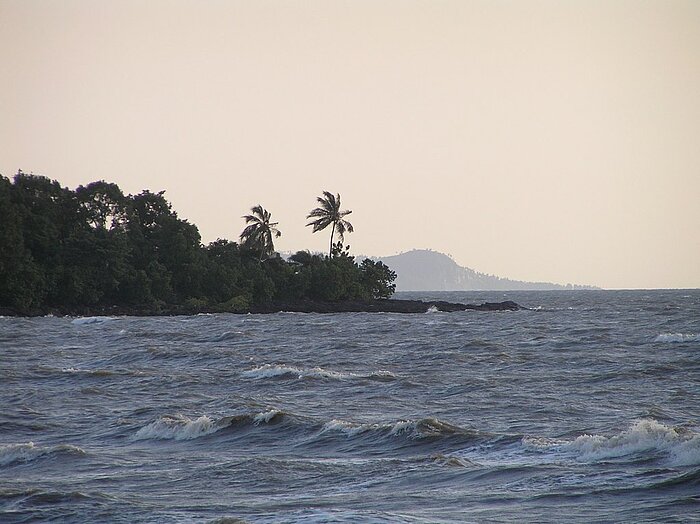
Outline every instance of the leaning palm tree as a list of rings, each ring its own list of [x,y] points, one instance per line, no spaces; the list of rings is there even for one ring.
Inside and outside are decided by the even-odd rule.
[[[273,237],[278,239],[282,234],[276,227],[279,222],[270,222],[271,214],[260,205],[251,208],[252,214],[243,216],[247,225],[240,236],[241,245],[260,252],[260,261],[262,261],[264,256],[270,256],[274,251]]]
[[[342,244],[346,232],[351,233],[354,231],[352,224],[343,218],[353,212],[349,210],[341,210],[341,201],[340,194],[334,195],[327,191],[323,191],[323,197],[316,197],[321,206],[312,210],[306,218],[315,219],[306,224],[308,226],[313,226],[313,232],[320,231],[332,224],[330,240],[329,257],[333,255],[333,241],[334,235],[337,231]]]

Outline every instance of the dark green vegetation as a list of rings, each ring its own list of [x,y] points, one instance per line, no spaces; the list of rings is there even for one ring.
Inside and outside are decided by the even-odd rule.
[[[204,311],[240,312],[272,310],[276,307],[294,309],[294,304],[314,302],[369,301],[393,295],[395,273],[382,263],[365,260],[359,265],[339,241],[328,256],[319,256],[302,250],[285,262],[274,250],[272,239],[280,235],[269,212],[256,205],[245,218],[247,225],[241,236],[241,244],[221,239],[204,246],[196,225],[179,218],[161,192],[144,191],[136,195],[124,195],[116,184],[99,181],[71,190],[48,178],[19,172],[13,180],[0,176],[0,307],[3,313],[29,315],[50,313],[66,314],[131,313],[137,314],[190,313]],[[333,230],[343,235],[335,221]]]

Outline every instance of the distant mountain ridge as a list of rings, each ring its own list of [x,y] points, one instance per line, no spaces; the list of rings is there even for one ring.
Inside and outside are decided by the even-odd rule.
[[[442,253],[430,250],[420,250],[416,249],[393,256],[373,258],[384,263],[397,273],[396,286],[396,291],[468,291],[511,290],[550,290],[573,289],[597,289],[594,287],[568,284],[564,285],[547,282],[530,282],[514,280],[478,272],[472,269],[460,266],[450,257]]]

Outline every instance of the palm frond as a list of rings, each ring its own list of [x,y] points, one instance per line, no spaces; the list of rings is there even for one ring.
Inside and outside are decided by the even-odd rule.
[[[241,243],[247,247],[256,250],[260,252],[260,260],[262,261],[263,255],[268,255],[274,252],[273,236],[278,239],[282,234],[277,228],[278,222],[271,222],[271,213],[266,210],[259,204],[251,208],[252,214],[243,216],[247,225],[242,232],[240,236]]]

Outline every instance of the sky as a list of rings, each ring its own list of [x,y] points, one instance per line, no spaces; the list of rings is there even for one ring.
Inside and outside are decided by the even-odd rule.
[[[205,243],[221,238],[236,240],[244,226],[242,216],[258,203],[271,212],[284,235],[275,242],[278,251],[327,250],[329,231],[313,234],[305,219],[323,190],[340,193],[356,231],[345,238],[354,254],[385,256],[420,247],[449,253],[459,265],[513,279],[594,285],[609,288],[700,288],[700,2],[693,0],[423,0],[246,0],[119,0],[0,0],[0,174],[11,178],[19,169],[51,178],[72,189],[98,179],[117,183],[125,193],[163,190],[179,216],[197,225]]]

